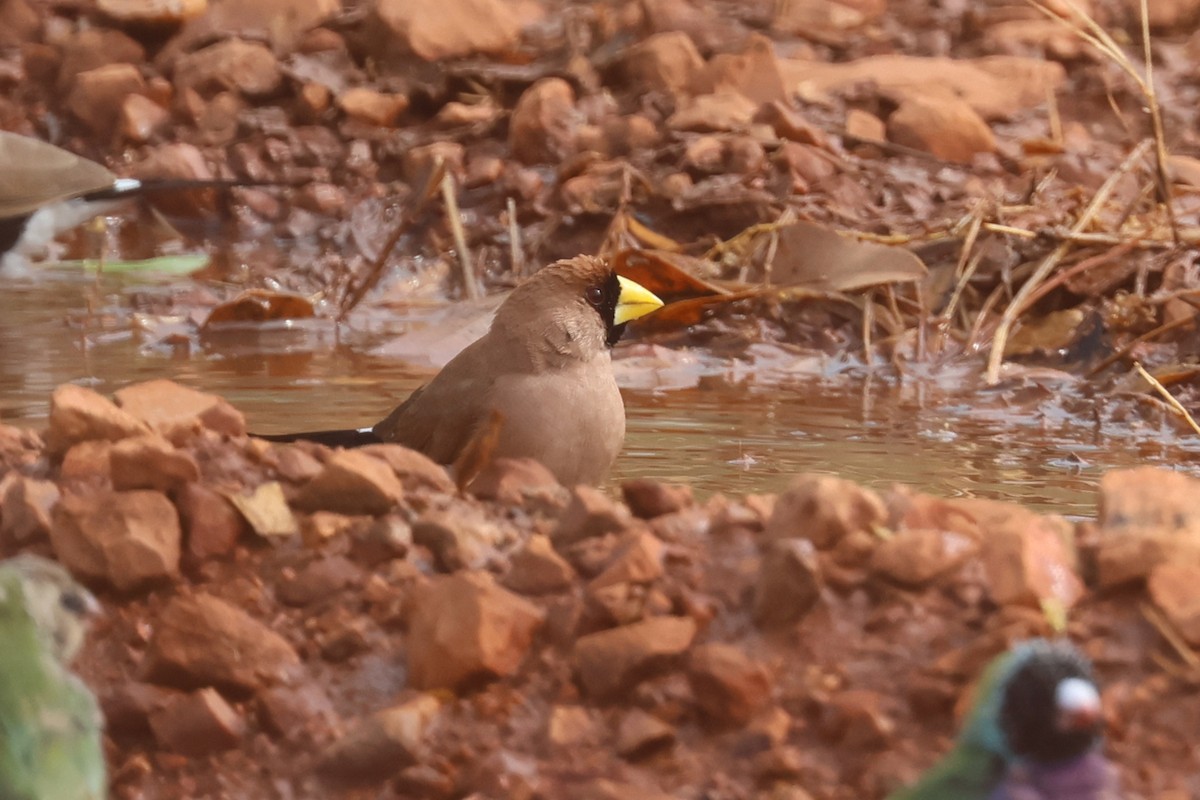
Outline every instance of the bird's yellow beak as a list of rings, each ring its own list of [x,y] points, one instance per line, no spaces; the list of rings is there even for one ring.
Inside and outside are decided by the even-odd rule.
[[[663,301],[654,294],[639,284],[622,276],[617,276],[620,288],[618,299],[614,315],[614,325],[620,325],[644,316],[663,306]]]

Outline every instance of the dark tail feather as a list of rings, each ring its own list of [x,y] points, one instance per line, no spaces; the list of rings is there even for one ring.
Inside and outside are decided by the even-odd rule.
[[[269,441],[287,443],[301,441],[307,441],[334,447],[340,447],[349,448],[382,443],[382,439],[369,428],[351,429],[266,435],[258,434],[249,434],[255,437]]]

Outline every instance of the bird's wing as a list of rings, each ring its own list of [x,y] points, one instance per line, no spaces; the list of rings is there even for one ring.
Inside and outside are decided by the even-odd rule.
[[[987,800],[1002,778],[1004,766],[1002,760],[985,750],[960,744],[922,775],[916,784],[892,794],[887,800]]]
[[[74,197],[111,186],[117,177],[103,166],[43,141],[13,133],[0,131],[0,218],[13,217],[26,215],[47,203]]]

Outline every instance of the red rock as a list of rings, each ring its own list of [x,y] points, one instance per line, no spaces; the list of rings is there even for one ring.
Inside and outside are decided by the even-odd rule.
[[[466,188],[477,188],[494,184],[502,179],[506,165],[503,159],[493,156],[481,154],[474,154],[467,162],[463,176],[462,185]]]
[[[244,519],[222,495],[199,483],[187,483],[176,491],[174,498],[182,522],[185,549],[190,556],[201,561],[211,558],[229,555],[242,535],[248,531],[248,526]]]
[[[700,136],[688,142],[683,155],[682,166],[692,172],[711,175],[720,173],[725,170],[725,160],[726,152],[723,140],[715,136]]]
[[[432,550],[442,570],[450,571],[465,568],[480,568],[495,554],[497,546],[506,538],[506,531],[476,508],[462,504],[454,504],[442,509],[428,511],[414,522],[412,528],[413,541]]]
[[[276,595],[281,601],[292,606],[306,606],[317,602],[333,600],[346,588],[360,583],[363,579],[363,572],[358,566],[344,557],[335,555],[322,558],[310,563],[292,577],[283,579],[277,586]]]
[[[305,483],[318,475],[323,469],[322,463],[305,449],[304,444],[287,444],[285,445],[272,445],[270,451],[272,458],[272,462],[281,477],[293,483]],[[362,452],[381,457],[370,448],[361,448]]]
[[[1152,569],[1146,586],[1150,598],[1184,640],[1193,646],[1200,646],[1200,565],[1192,564],[1185,565],[1162,563]]]
[[[560,518],[551,538],[558,544],[568,544],[585,539],[623,530],[631,521],[628,509],[611,499],[601,491],[592,487],[580,485],[572,489],[570,502]]]
[[[422,689],[445,688],[456,689],[478,679],[509,676],[519,668],[531,644],[533,636],[544,620],[544,612],[524,599],[498,586],[489,574],[460,572],[454,575],[436,578],[414,593],[412,617],[406,647],[411,685]]]
[[[560,509],[567,503],[568,492],[542,462],[529,458],[495,458],[490,461],[470,483],[469,491],[477,498],[497,501],[504,505],[532,506],[546,510]]]
[[[584,692],[595,699],[607,699],[629,689],[644,678],[673,666],[690,647],[697,630],[696,622],[688,617],[656,617],[632,624],[590,634],[577,639],[574,649],[574,660]]]
[[[337,96],[337,105],[349,118],[372,125],[384,127],[392,127],[409,106],[409,100],[405,95],[385,93],[366,87],[351,87]]]
[[[249,494],[238,492],[226,492],[222,494],[245,520],[257,535],[266,538],[295,536],[299,531],[299,527],[293,514],[287,503],[282,487],[278,482],[271,481],[259,485]]]
[[[521,95],[511,115],[509,126],[509,144],[514,156],[525,164],[557,163],[575,152],[577,130],[583,122],[582,116],[575,106],[575,93],[569,83],[560,78],[543,78],[532,85]]]
[[[265,689],[258,696],[258,716],[265,728],[277,736],[296,739],[303,734],[313,736],[326,732],[338,723],[338,716],[332,703],[322,688],[314,683],[305,683],[298,686],[276,686]]]
[[[576,573],[569,563],[558,554],[547,537],[540,535],[532,535],[525,545],[512,556],[510,568],[503,581],[504,585],[509,589],[520,594],[531,595],[548,594],[562,591],[573,585],[576,578]]]
[[[803,114],[786,103],[781,101],[766,102],[756,111],[753,121],[769,125],[779,138],[802,144],[825,149],[829,147],[828,136],[824,131],[809,121]],[[882,123],[880,123],[881,133],[882,140]]]
[[[64,496],[55,508],[50,535],[57,558],[74,573],[89,579],[106,581],[121,591],[129,591],[150,583],[176,577],[179,572],[181,533],[176,509],[164,495],[154,491],[102,492]]]
[[[1194,0],[1151,0],[1147,5],[1147,17],[1150,27],[1158,32],[1177,30],[1189,33],[1200,19],[1200,4]],[[1123,0],[1126,12],[1131,20],[1140,20],[1141,6],[1139,0]]]
[[[714,56],[707,66],[706,81],[713,92],[732,91],[758,104],[787,101],[790,95],[784,81],[771,39],[761,34],[753,34],[748,37],[746,49],[738,54],[723,53]]]
[[[196,390],[164,379],[159,379],[127,386],[115,392],[116,403],[125,411],[177,445],[203,428],[229,436],[244,436],[246,432],[244,417],[223,398]],[[161,157],[156,162],[150,159],[143,162],[138,171],[141,178],[186,178],[205,179],[213,177],[211,172],[182,166],[176,167],[168,166],[167,159],[174,160],[174,152],[181,160],[188,161],[194,158],[187,153],[195,152],[195,157],[200,157],[199,152],[189,146],[183,146],[190,149],[162,148],[158,151]]]
[[[670,31],[654,34],[627,48],[621,56],[622,68],[626,80],[644,89],[665,91],[677,95],[686,95],[701,87],[699,83],[705,66],[704,62],[692,39],[682,31]]]
[[[676,800],[676,796],[630,783],[615,781],[605,778],[599,778],[581,786],[577,780],[572,782],[569,790],[558,794],[564,797],[569,796],[576,800]]]
[[[63,482],[72,480],[91,481],[107,478],[110,464],[110,453],[113,443],[106,440],[88,440],[71,446],[64,455],[59,473]]]
[[[375,566],[387,561],[404,557],[412,546],[412,528],[404,521],[393,516],[375,519],[371,524],[360,530],[352,545],[352,556],[361,562],[365,562],[369,566]]]
[[[765,149],[757,140],[749,136],[736,135],[729,137],[725,144],[725,155],[728,166],[728,171],[740,175],[752,175],[762,171],[767,162]]]
[[[456,101],[452,101],[445,104],[434,117],[434,121],[438,127],[449,128],[464,126],[486,125],[495,122],[502,112],[492,100],[488,98],[476,103],[463,103]]]
[[[111,402],[92,390],[71,384],[65,384],[58,387],[52,395],[48,431],[46,437],[47,450],[53,455],[61,455],[74,445],[84,441],[97,440],[115,441],[140,434],[147,430],[146,426],[136,418],[118,408]]]
[[[203,13],[208,5],[207,0],[97,0],[96,7],[103,14],[119,22],[141,25],[162,25],[182,23]]]
[[[615,745],[618,753],[628,759],[640,759],[668,747],[674,743],[676,735],[675,728],[641,709],[635,708],[623,715],[618,726]]]
[[[786,492],[780,495],[764,531],[769,539],[782,539],[800,537],[808,540],[821,549],[832,547],[850,531],[868,530],[887,519],[885,506],[877,494],[848,480],[825,475],[803,475],[794,480]]]
[[[0,3],[0,47],[15,47],[34,43],[43,25],[41,16],[27,0],[6,0]],[[28,59],[26,59],[26,68],[28,71]]]
[[[375,10],[386,28],[420,58],[429,61],[465,56],[477,53],[498,54],[514,49],[518,41],[521,23],[511,4],[502,0],[445,0],[437,4],[414,3],[403,0],[381,0]]]
[[[731,18],[721,13],[711,4],[689,0],[644,0],[640,4],[643,10],[645,26],[652,32],[680,31],[688,34],[698,47],[706,52],[735,46],[743,34],[744,29]]]
[[[144,92],[145,82],[138,68],[131,64],[119,63],[105,65],[79,73],[67,99],[67,106],[75,116],[89,127],[93,133],[104,136],[111,133],[116,126],[122,102],[128,95]]]
[[[286,640],[270,628],[229,603],[209,594],[199,593],[173,597],[155,620],[146,653],[146,673],[148,679],[157,683],[185,688],[208,686],[227,687],[238,690],[252,691],[284,680],[301,663],[298,655]]]
[[[114,488],[119,490],[134,489],[154,489],[166,491],[182,484],[199,479],[199,469],[195,460],[189,453],[175,449],[169,441],[155,433],[122,439],[109,450],[111,479]]]
[[[0,482],[0,541],[8,545],[19,545],[48,535],[52,524],[52,513],[60,498],[60,491],[53,482],[40,480],[14,475],[12,480],[6,483]]]
[[[785,539],[769,544],[764,554],[761,571],[756,589],[753,611],[754,620],[761,627],[770,628],[791,625],[803,618],[818,602],[823,583],[816,552],[807,539]]]
[[[957,568],[980,549],[977,539],[955,532],[932,529],[906,529],[897,532],[874,548],[870,563],[871,570],[907,587],[918,588]]]
[[[846,113],[845,130],[849,135],[861,140],[867,141],[882,142],[886,141],[886,124],[880,119],[867,111],[851,108]]]
[[[333,31],[325,29],[311,30],[342,11],[340,0],[256,0],[252,3],[230,2],[213,2],[205,12],[203,0],[188,0],[204,14],[189,22],[168,46],[187,50],[218,37],[234,35],[247,39],[269,42],[276,53],[285,54],[311,36],[307,52],[337,48],[331,40],[345,44]]]
[[[614,557],[609,565],[589,583],[588,588],[590,592],[623,583],[648,584],[663,576],[664,544],[650,532],[642,531],[628,534],[622,540]]]
[[[680,108],[668,118],[667,125],[671,130],[700,132],[733,131],[742,129],[749,125],[759,105],[735,91],[725,90],[715,93],[698,96]]]
[[[234,38],[229,38],[180,57],[175,62],[174,81],[178,90],[194,89],[202,93],[214,93],[225,90],[252,97],[270,94],[279,88],[282,78],[280,66],[273,52],[265,44]]]
[[[426,732],[441,713],[441,703],[433,694],[423,694],[405,703],[379,711],[358,722],[343,736],[331,745],[321,757],[319,768],[324,776],[347,783],[361,783],[383,779],[418,761],[424,753]]]
[[[394,507],[404,498],[403,486],[388,464],[363,452],[352,450],[343,450],[334,453],[325,464],[324,469],[303,487],[295,501],[297,507],[307,510],[325,510],[348,514],[382,514]]]
[[[1144,578],[1160,563],[1200,566],[1200,506],[1194,499],[1200,495],[1200,480],[1180,472],[1152,467],[1110,471],[1101,480],[1098,514],[1099,538],[1096,556],[1099,585],[1106,587]]]
[[[146,59],[145,49],[136,41],[120,31],[109,29],[93,27],[73,32],[60,43],[63,56],[58,72],[58,90],[64,93],[71,88],[77,75],[86,71],[113,64],[141,65]]]
[[[989,126],[967,103],[952,97],[913,97],[903,102],[887,121],[889,139],[898,144],[927,152],[941,159],[957,163],[969,163],[978,154],[995,152],[997,148],[996,140]]]
[[[160,748],[196,758],[237,747],[245,733],[245,723],[241,716],[213,688],[204,688],[189,694],[176,695],[149,716],[150,727]]]
[[[579,705],[556,705],[549,711],[546,733],[547,740],[554,747],[567,748],[585,744],[597,744],[602,737],[601,724],[592,710]]]
[[[385,461],[403,482],[406,488],[422,486],[444,492],[453,492],[455,488],[453,481],[449,477],[445,468],[423,454],[397,444],[378,444],[361,448],[360,451]]]
[[[359,518],[333,512],[317,511],[304,518],[301,525],[301,535],[306,545],[313,548],[319,548],[327,542],[347,534],[355,527]]]
[[[138,143],[146,143],[170,121],[171,116],[169,111],[150,98],[139,94],[129,94],[122,102],[118,122],[119,131],[125,138]]]
[[[142,735],[151,733],[149,718],[176,696],[176,692],[149,684],[137,682],[121,682],[99,697],[105,723],[105,732],[120,736],[125,734]]]
[[[771,683],[766,669],[750,660],[740,649],[728,644],[714,642],[701,645],[694,650],[689,660],[688,677],[697,704],[707,716],[721,723],[742,726],[748,723],[770,700]]]
[[[647,478],[639,478],[624,481],[621,486],[623,498],[633,514],[639,518],[650,519],[680,511],[694,504],[692,489],[689,485],[673,485]]]
[[[413,148],[405,152],[402,161],[403,174],[406,180],[415,185],[422,185],[430,176],[439,160],[452,175],[458,175],[462,173],[466,150],[462,144],[457,142],[432,142],[434,143]]]
[[[830,741],[837,742],[840,747],[857,750],[879,750],[890,744],[895,732],[895,724],[884,710],[886,697],[874,691],[852,689],[842,691],[833,696],[824,710],[823,731]]]

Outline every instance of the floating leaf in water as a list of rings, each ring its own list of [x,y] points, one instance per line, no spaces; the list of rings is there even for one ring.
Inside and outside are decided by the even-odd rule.
[[[216,306],[210,313],[202,327],[206,328],[212,325],[232,323],[258,323],[272,321],[312,318],[315,314],[311,301],[302,296],[263,290],[250,290],[227,302]]]
[[[210,261],[209,254],[178,254],[139,260],[106,260],[102,262],[94,259],[72,260],[54,262],[52,267],[68,269],[80,269],[90,271],[100,270],[105,273],[139,273],[173,275],[187,275],[207,267]]]

